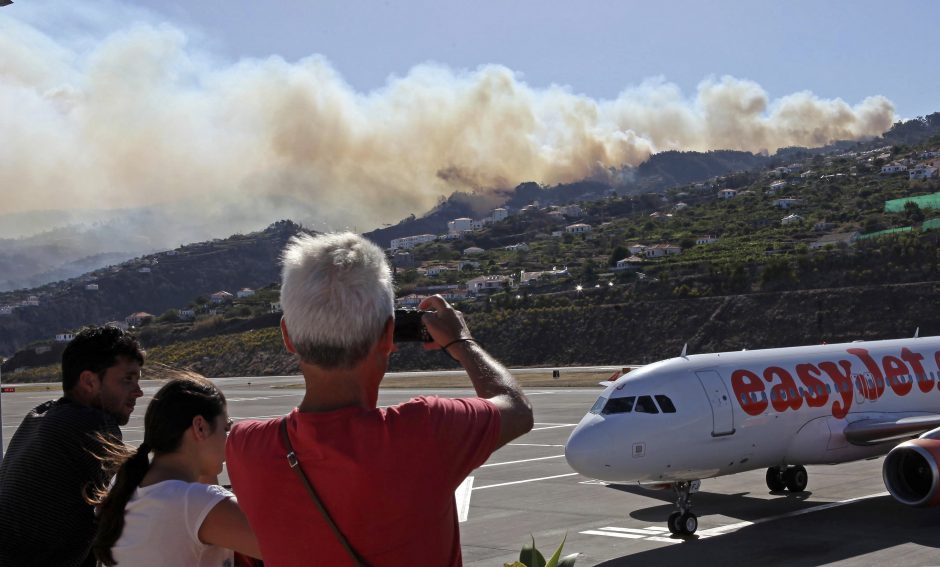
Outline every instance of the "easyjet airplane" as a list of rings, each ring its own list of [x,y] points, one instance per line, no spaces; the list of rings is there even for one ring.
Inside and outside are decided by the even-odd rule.
[[[696,355],[685,355],[651,364],[625,374],[610,384],[574,430],[566,445],[565,456],[571,467],[583,475],[610,482],[636,482],[675,489],[678,509],[667,518],[671,533],[692,534],[699,524],[691,509],[691,495],[699,480],[767,467],[766,481],[770,491],[804,491],[808,478],[804,465],[840,463],[888,454],[883,465],[883,479],[891,495],[904,504],[921,507],[940,503],[940,337],[920,337],[916,338]]]

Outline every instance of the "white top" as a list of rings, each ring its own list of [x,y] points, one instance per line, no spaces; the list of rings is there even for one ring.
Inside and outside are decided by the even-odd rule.
[[[137,489],[125,508],[125,525],[120,537],[112,549],[113,557],[119,566],[136,567],[162,567],[167,565],[194,567],[230,567],[234,564],[233,551],[202,543],[197,536],[200,526],[214,506],[226,498],[235,499],[235,495],[220,486],[174,480],[168,480]]]

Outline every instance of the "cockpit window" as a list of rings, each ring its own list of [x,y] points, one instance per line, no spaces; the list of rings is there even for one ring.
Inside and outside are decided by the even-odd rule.
[[[630,396],[632,397],[611,398],[605,406],[602,412],[603,415],[622,413],[629,413],[633,408],[636,397]]]
[[[654,402],[651,396],[640,396],[637,400],[634,410],[638,413],[646,413],[655,414],[660,413]]]
[[[599,414],[607,402],[607,398],[603,396],[600,396],[590,410],[589,413],[595,414]]]
[[[663,413],[675,413],[676,409],[673,403],[670,398],[664,395],[654,395],[655,398],[659,406]]]

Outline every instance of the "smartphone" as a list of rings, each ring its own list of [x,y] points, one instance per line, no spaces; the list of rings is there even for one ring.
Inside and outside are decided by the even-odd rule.
[[[396,309],[394,313],[395,318],[394,333],[393,339],[395,343],[406,342],[433,342],[433,339],[428,332],[422,320],[422,315],[428,311],[412,309]]]

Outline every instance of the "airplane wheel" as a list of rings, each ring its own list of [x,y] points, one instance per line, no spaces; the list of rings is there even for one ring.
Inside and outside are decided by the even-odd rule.
[[[780,492],[786,489],[787,485],[784,479],[783,471],[778,467],[771,467],[767,469],[766,476],[766,483],[771,492]]]
[[[698,526],[697,516],[690,512],[681,515],[676,523],[680,533],[688,535],[694,534]]]
[[[804,491],[808,483],[808,474],[806,470],[803,466],[795,466],[784,470],[783,477],[787,489],[792,492],[800,492]]]
[[[671,534],[678,534],[680,531],[678,521],[681,515],[679,512],[672,512],[668,518],[667,523],[668,528]]]

